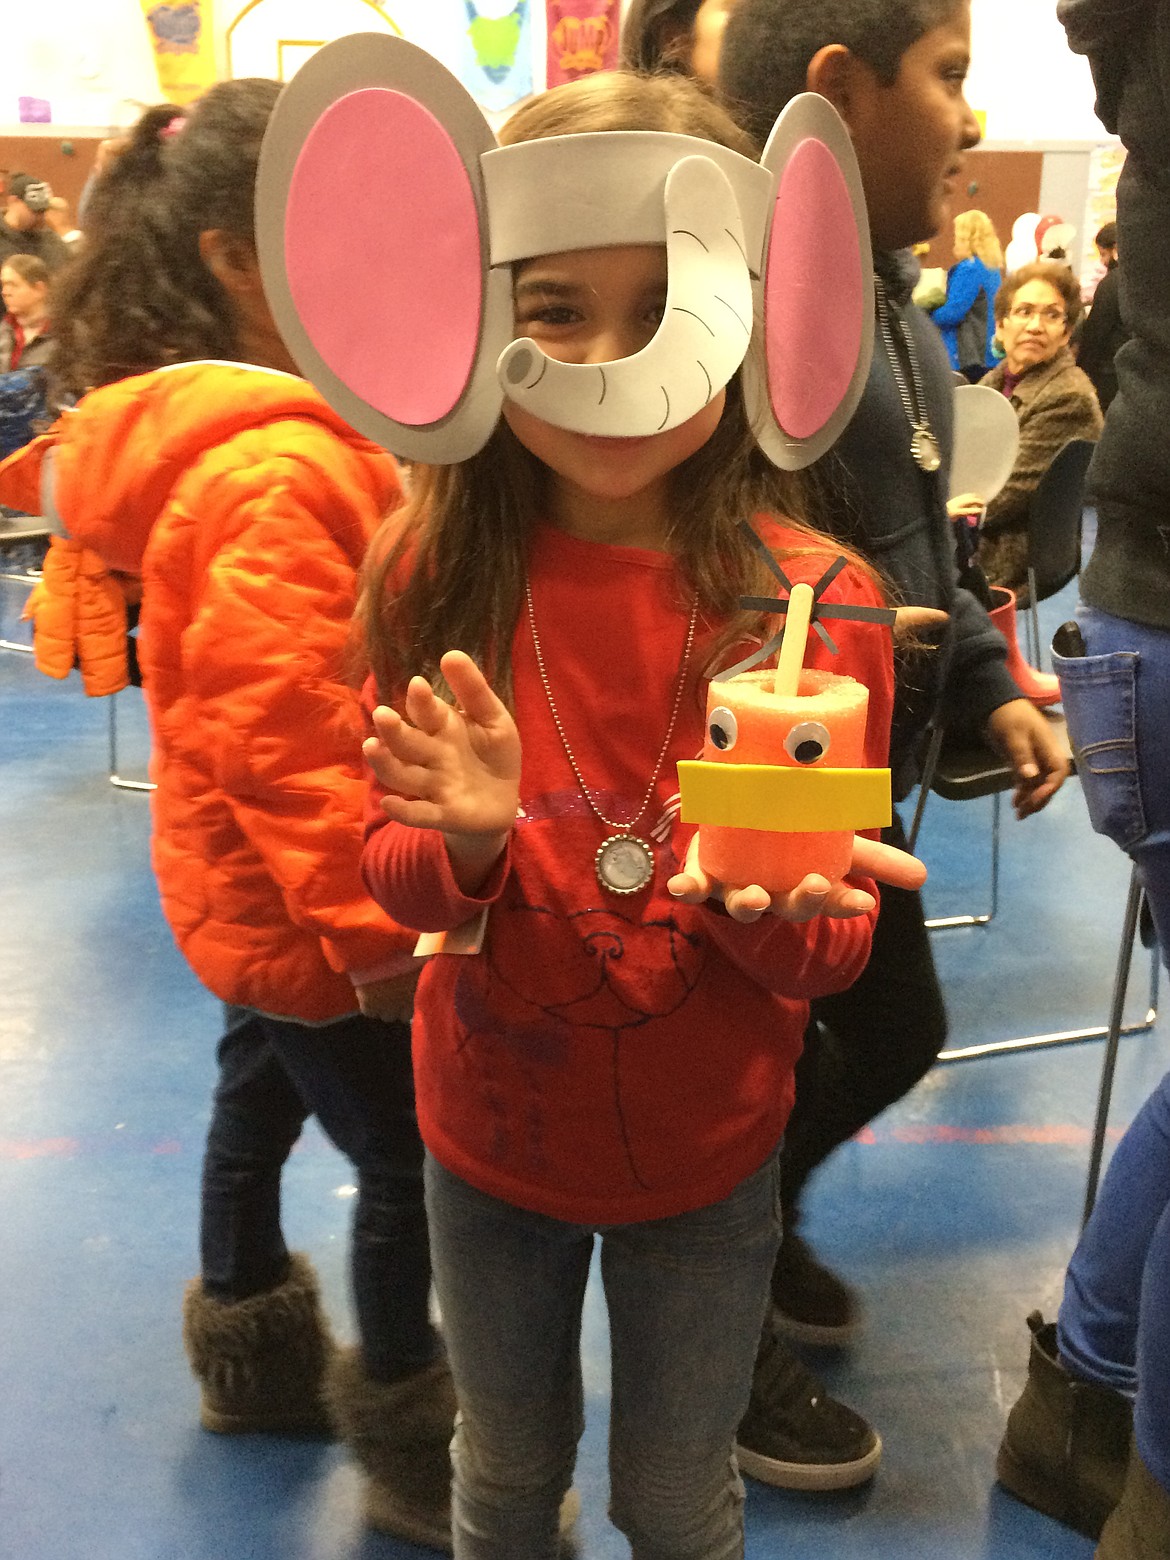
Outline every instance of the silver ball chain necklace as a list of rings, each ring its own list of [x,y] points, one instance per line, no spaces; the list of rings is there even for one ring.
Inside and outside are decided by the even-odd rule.
[[[896,343],[884,280],[875,274],[874,283],[879,325],[885,350],[912,433],[910,451],[915,462],[924,472],[933,473],[939,469],[942,460],[939,443],[928,421],[913,334],[900,314],[896,317],[910,372],[910,386],[906,381]]]
[[[654,870],[653,848],[648,841],[633,832],[649,806],[676,728],[695,634],[698,611],[698,594],[694,596],[668,727],[654,767],[653,773],[637,813],[627,821],[612,820],[604,815],[596,804],[569,743],[558,711],[547,672],[536,622],[530,581],[526,580],[525,587],[528,614],[539,673],[552,718],[571,768],[587,804],[599,821],[613,832],[602,842],[595,855],[595,872],[602,887],[617,895],[630,895],[639,892],[651,881]]]

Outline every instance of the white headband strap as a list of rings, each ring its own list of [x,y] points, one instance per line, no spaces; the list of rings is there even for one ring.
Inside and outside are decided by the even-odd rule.
[[[663,193],[668,176],[679,160],[700,153],[718,166],[732,186],[743,221],[748,264],[754,276],[759,274],[769,208],[771,177],[764,168],[728,148],[682,134],[638,131],[602,132],[552,137],[487,151],[480,158],[488,212],[490,264],[495,267],[539,255],[632,244],[663,244],[667,241]]]

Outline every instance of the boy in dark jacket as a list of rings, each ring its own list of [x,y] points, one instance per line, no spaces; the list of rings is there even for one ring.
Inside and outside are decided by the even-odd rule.
[[[808,89],[825,95],[841,115],[855,145],[868,207],[875,260],[878,325],[871,375],[856,414],[831,454],[813,468],[820,496],[818,523],[860,548],[884,571],[901,603],[948,614],[943,648],[902,658],[890,754],[898,799],[916,782],[924,735],[933,715],[983,734],[1009,759],[1016,773],[1015,806],[1021,818],[1044,807],[1066,776],[1067,766],[1045,720],[1017,688],[1007,670],[1005,642],[974,595],[959,586],[945,497],[953,434],[951,370],[936,330],[909,299],[918,268],[907,249],[942,229],[961,183],[963,156],[981,134],[962,92],[969,62],[970,0],[739,0],[724,34],[719,86],[731,110],[759,137],[791,98]],[[849,1288],[820,1264],[795,1232],[800,1196],[809,1174],[838,1146],[911,1088],[931,1066],[946,1040],[945,1012],[917,893],[885,888],[869,966],[851,991],[812,1005],[814,1017],[797,1074],[797,1100],[782,1154],[786,1234],[773,1278],[774,1316],[788,1332],[815,1342],[847,1341],[858,1325],[857,1303]],[[827,1419],[832,1399],[799,1403],[800,1378],[769,1363],[776,1341],[766,1338],[751,1408],[739,1435],[750,1471],[771,1483],[792,1484],[792,1464],[826,1465],[826,1477],[803,1488],[829,1488],[855,1481],[848,1470],[873,1471],[872,1449],[852,1417]],[[897,819],[885,838],[904,842]]]

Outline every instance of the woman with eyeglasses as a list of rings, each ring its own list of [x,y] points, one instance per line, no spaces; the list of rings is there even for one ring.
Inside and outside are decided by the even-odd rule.
[[[1017,413],[1020,435],[1019,454],[1008,482],[987,507],[981,530],[978,560],[990,583],[1018,591],[1027,582],[1028,560],[1027,525],[1032,494],[1057,453],[1071,439],[1098,439],[1103,419],[1092,383],[1074,360],[1068,344],[1082,312],[1079,282],[1066,264],[1039,260],[1009,274],[996,297],[997,332],[1005,353],[1003,362],[980,380],[1008,397]]]

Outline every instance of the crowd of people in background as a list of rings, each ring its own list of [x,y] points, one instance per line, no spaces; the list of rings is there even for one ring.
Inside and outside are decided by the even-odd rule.
[[[66,202],[26,171],[6,176],[0,225],[0,453],[24,449],[0,476],[0,500],[31,495],[49,442],[71,537],[53,542],[47,592],[81,589],[86,568],[144,583],[143,670],[156,747],[155,861],[168,918],[197,975],[226,1002],[201,1208],[201,1270],[184,1299],[185,1338],[208,1429],[305,1433],[337,1425],[363,1470],[370,1524],[470,1559],[543,1557],[570,1516],[580,1385],[569,1359],[584,1281],[582,1225],[622,1225],[624,1203],[595,1197],[575,1220],[567,1188],[539,1181],[513,1206],[514,1180],[455,1175],[503,1130],[442,1092],[494,990],[444,989],[428,969],[414,1039],[426,1041],[427,1191],[446,1343],[429,1321],[431,1258],[409,1055],[416,918],[462,918],[500,897],[514,856],[526,873],[545,870],[509,833],[521,798],[508,744],[553,693],[507,668],[513,632],[553,638],[571,624],[591,532],[555,448],[508,412],[485,457],[404,493],[395,463],[356,436],[296,372],[261,290],[251,214],[259,146],[278,86],[240,81],[215,87],[190,113],[154,108],[104,163],[79,232]],[[1063,444],[1107,433],[1101,487],[1114,551],[1095,569],[1085,623],[1090,657],[1126,654],[1133,639],[1161,667],[1168,620],[1162,597],[1122,611],[1117,583],[1149,561],[1120,465],[1136,480],[1150,447],[1137,428],[1139,396],[1170,394],[1142,352],[1168,312],[1150,290],[1162,251],[1137,207],[1159,189],[1153,106],[1128,125],[1130,207],[1095,235],[1103,269],[1087,311],[1059,218],[1035,223],[1035,255],[1011,269],[985,211],[950,212],[949,189],[981,132],[961,90],[969,55],[970,1],[633,0],[623,31],[624,68],[656,78],[605,94],[570,90],[549,132],[536,105],[517,116],[520,140],[571,128],[677,130],[750,152],[797,93],[819,91],[839,111],[857,155],[873,246],[878,325],[870,374],[851,422],[799,491],[815,544],[849,554],[849,599],[877,600],[865,559],[879,569],[912,628],[888,690],[895,801],[918,782],[927,734],[942,720],[977,730],[1012,763],[1020,819],[1046,807],[1069,771],[1049,725],[1013,676],[1001,626],[958,580],[947,491],[956,380],[983,383],[1011,401],[1021,433],[1015,470],[982,510],[977,564],[990,584],[1016,590],[1026,581],[1029,502]],[[868,876],[825,944],[816,915],[783,921],[784,959],[816,966],[771,1015],[786,1058],[772,1081],[796,1097],[786,1124],[759,1102],[778,1172],[743,1163],[641,1216],[672,1225],[669,1266],[683,1272],[712,1217],[743,1226],[740,1283],[711,1289],[709,1327],[678,1299],[688,1337],[645,1340],[616,1279],[608,1297],[624,1348],[686,1396],[688,1445],[615,1374],[614,1517],[643,1555],[742,1555],[742,1469],[775,1486],[824,1492],[866,1482],[881,1463],[881,1435],[858,1410],[835,1399],[802,1359],[800,1343],[847,1344],[862,1324],[862,1299],[801,1235],[801,1199],[824,1160],[925,1075],[945,1043],[948,1020],[916,886],[894,874],[875,913]],[[1170,1229],[1144,1166],[1167,1133],[1165,1084],[1144,1112],[1090,1240],[1075,1258],[1059,1331],[1035,1318],[1028,1390],[1005,1439],[999,1474],[1017,1495],[1105,1541],[1103,1560],[1149,1560],[1170,1552],[1164,1291],[1137,1303],[1147,1262],[1165,1262]],[[540,540],[526,601],[487,596],[479,659],[505,667],[492,686],[466,660],[435,655],[422,671],[456,691],[470,740],[405,665],[402,632],[364,598],[370,656],[392,670],[367,697],[392,700],[440,752],[429,756],[388,710],[376,716],[371,837],[363,855],[362,717],[355,692],[334,677],[379,518],[404,506],[417,557],[383,540],[381,586],[407,601],[433,635],[449,606],[435,538],[458,530],[468,493],[508,518],[542,489],[558,521]],[[310,1111],[357,1167],[360,1196],[351,1258],[361,1345],[338,1352],[321,1313],[311,1264],[285,1247],[278,1210],[281,1168]],[[1112,0],[1062,0],[1073,43],[1093,59],[1108,125],[1126,102],[1125,51],[1144,46],[1137,4],[1106,44]],[[666,552],[674,469],[691,474],[711,525],[721,513],[700,455],[710,431],[641,487],[643,530],[629,532],[620,494],[605,539]],[[428,763],[456,763],[500,799],[494,809],[432,809],[430,857],[396,791]],[[669,591],[647,612],[686,648],[661,667],[663,704],[727,602],[689,583],[690,627]],[[186,452],[174,494],[140,514],[130,473],[164,423]],[[912,302],[919,269],[909,251],[946,232],[955,258],[928,314]],[[1157,832],[1167,759],[1148,704],[1141,794]],[[272,560],[276,489],[295,509],[287,605]],[[796,489],[767,483],[725,451],[723,469],[775,514]],[[537,1251],[558,1333],[546,1352],[525,1266]],[[1106,1488],[1091,1483],[1073,1424],[1110,1443]],[[1116,1211],[1128,1196],[1145,1210],[1118,1283]],[[1162,856],[1136,822],[1121,842],[1161,885]],[[1149,306],[1134,344],[1121,290],[1130,269]],[[699,1341],[719,1380],[664,1362]],[[723,951],[730,929],[696,908],[692,933]],[[628,1237],[612,1263],[647,1272],[657,1257]],[[231,947],[242,902],[264,946]],[[634,587],[606,576],[592,580],[596,602]],[[205,653],[191,682],[188,634],[197,631]],[[298,487],[286,441],[316,475]],[[555,1108],[526,1076],[527,1110]],[[266,756],[239,789],[240,753]],[[448,1452],[459,1397],[452,1515]],[[33,445],[62,405],[81,409]],[[1165,884],[1152,895],[1165,948]],[[882,843],[906,845],[897,814]],[[101,492],[84,479],[98,451]],[[734,382],[728,422],[744,420]]]
[[[0,457],[14,452],[49,424],[50,416],[47,369],[53,351],[50,292],[53,276],[61,271],[81,240],[81,233],[72,227],[68,204],[54,194],[46,181],[30,173],[0,174],[2,210],[0,217],[0,296],[4,305],[0,325]]]

